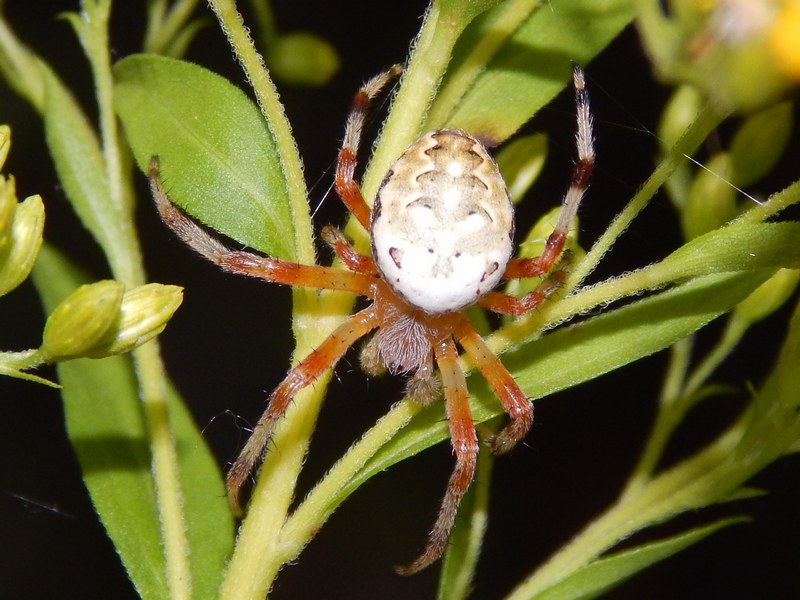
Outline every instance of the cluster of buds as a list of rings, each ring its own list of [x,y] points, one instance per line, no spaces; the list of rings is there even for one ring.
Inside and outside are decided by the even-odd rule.
[[[41,348],[19,352],[0,352],[0,373],[46,383],[42,379],[25,372],[42,364],[84,357],[100,358],[130,351],[159,334],[182,301],[182,289],[176,286],[151,283],[126,290],[123,284],[111,279],[81,286],[59,304],[46,321]],[[42,244],[45,213],[42,200],[37,194],[18,202],[14,177],[0,175],[0,297],[20,285],[30,274]],[[10,146],[10,129],[6,126],[0,126],[0,169],[4,165]]]
[[[17,199],[15,181],[12,176],[7,177],[0,175],[0,296],[7,294],[24,281],[30,273],[42,242],[44,222],[44,207],[41,198],[37,195],[28,197],[20,204]],[[4,164],[10,147],[10,129],[4,125],[0,127],[0,170]]]
[[[97,358],[128,352],[159,334],[182,301],[182,287],[152,283],[136,287],[126,292],[123,284],[113,280],[105,280],[81,286],[60,303],[48,318],[45,327],[42,345],[39,350],[40,357],[46,362],[59,361],[82,357]]]

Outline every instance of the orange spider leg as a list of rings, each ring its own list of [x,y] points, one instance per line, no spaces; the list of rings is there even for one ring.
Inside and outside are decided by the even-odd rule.
[[[584,75],[578,64],[573,64],[573,73],[577,111],[577,122],[576,143],[578,158],[573,170],[569,186],[562,202],[562,206],[554,229],[546,241],[543,253],[537,257],[525,259],[513,259],[509,261],[503,276],[504,280],[536,277],[548,273],[562,255],[570,224],[576,215],[582,199],[588,187],[595,160],[595,154],[593,144],[592,119],[589,110],[589,97],[585,85]],[[526,313],[538,306],[562,283],[565,276],[562,269],[553,273],[534,290],[520,300],[498,292],[491,292],[479,300],[479,304],[483,307],[496,312],[518,316]]]
[[[395,568],[399,574],[408,575],[415,573],[427,567],[441,557],[453,526],[459,505],[474,477],[478,450],[478,442],[470,411],[465,376],[458,362],[458,352],[452,338],[448,337],[435,345],[434,350],[442,381],[453,450],[456,456],[456,462],[437,518],[423,553],[411,565]]]
[[[322,228],[321,235],[322,239],[331,247],[338,258],[352,271],[368,275],[377,275],[378,271],[372,258],[358,253],[355,250],[339,229],[329,225]]]
[[[226,479],[228,499],[232,511],[240,517],[243,513],[240,501],[240,489],[264,454],[265,448],[271,438],[275,424],[283,415],[296,394],[301,390],[314,382],[328,369],[333,367],[355,341],[362,337],[378,326],[379,320],[375,310],[370,306],[348,318],[318,347],[293,368],[269,397],[267,409],[259,420],[239,456],[228,472]]]
[[[159,181],[157,160],[153,158],[150,163],[149,174],[152,194],[162,219],[176,235],[194,250],[226,271],[246,275],[281,284],[347,291],[371,297],[374,279],[362,273],[351,272],[336,268],[311,265],[302,265],[231,249],[212,236],[172,204]]]
[[[348,209],[367,231],[370,227],[370,218],[371,210],[362,196],[359,186],[355,179],[356,158],[369,104],[375,98],[391,79],[399,75],[402,70],[402,66],[396,65],[387,71],[376,76],[363,85],[354,98],[352,108],[348,118],[343,143],[338,156],[335,183],[336,190],[341,199]]]
[[[524,315],[537,307],[553,294],[563,283],[567,272],[563,268],[553,272],[534,289],[521,298],[514,297],[504,293],[495,291],[490,292],[483,296],[478,302],[481,307],[498,313],[516,316]]]
[[[508,424],[490,440],[491,451],[496,454],[505,453],[515,446],[528,432],[533,422],[534,415],[532,402],[527,398],[511,375],[481,337],[465,319],[460,325],[456,333],[458,342],[472,359],[503,405],[510,418]]]

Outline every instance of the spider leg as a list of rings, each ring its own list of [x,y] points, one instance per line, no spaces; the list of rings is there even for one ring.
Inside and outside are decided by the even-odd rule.
[[[451,436],[451,442],[457,459],[437,518],[423,553],[409,565],[395,568],[399,574],[408,575],[415,573],[425,568],[440,558],[444,550],[462,498],[473,479],[477,462],[478,442],[469,407],[465,376],[458,362],[458,353],[453,338],[449,337],[435,346],[435,356],[439,367],[444,388],[445,401]]]
[[[503,405],[510,418],[508,424],[489,441],[492,452],[500,455],[510,450],[528,433],[534,418],[533,405],[522,391],[506,368],[465,318],[456,332],[458,342],[472,359]]]
[[[566,267],[565,265],[555,271],[551,272],[547,278],[543,280],[531,291],[524,296],[519,298],[500,292],[495,291],[489,292],[479,299],[478,303],[481,307],[498,313],[516,316],[524,315],[537,307],[553,294],[563,283],[566,276]],[[562,263],[568,263],[571,256],[570,251],[564,251],[562,255]]]
[[[195,251],[228,272],[256,277],[271,282],[289,285],[296,285],[315,288],[347,291],[372,297],[373,278],[361,273],[346,271],[341,269],[311,265],[303,265],[229,248],[188,217],[171,203],[159,180],[157,159],[153,158],[150,163],[149,174],[152,195],[164,223],[183,241]]]
[[[358,253],[355,250],[339,229],[327,224],[321,231],[321,238],[331,247],[338,258],[352,271],[368,275],[377,275],[378,271],[372,258]]]
[[[232,511],[239,517],[243,514],[240,499],[241,488],[263,456],[265,448],[270,440],[276,423],[283,415],[297,393],[318,379],[325,370],[333,367],[355,341],[368,333],[380,323],[374,307],[370,306],[348,318],[335,330],[313,351],[292,369],[270,396],[268,407],[260,418],[239,456],[228,472],[226,479],[228,499]]]
[[[556,225],[546,242],[544,252],[538,257],[526,259],[512,259],[507,266],[504,276],[505,280],[540,276],[548,272],[556,262],[561,254],[566,241],[569,225],[577,213],[581,201],[587,189],[595,161],[593,141],[592,119],[588,92],[585,87],[585,77],[583,71],[577,64],[573,64],[573,74],[576,102],[577,125],[576,142],[578,159],[573,170],[569,187],[564,197]]]
[[[343,143],[338,156],[335,185],[338,194],[348,209],[367,231],[370,227],[370,218],[371,210],[362,196],[359,186],[355,179],[356,158],[369,104],[381,91],[391,79],[399,75],[402,70],[401,65],[395,65],[388,70],[374,77],[365,83],[355,96],[353,100],[352,108],[347,121]]]

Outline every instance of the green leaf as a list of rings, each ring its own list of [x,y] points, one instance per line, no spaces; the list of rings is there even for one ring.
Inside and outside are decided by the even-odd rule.
[[[505,355],[502,360],[527,396],[534,400],[593,379],[663,349],[700,328],[738,303],[770,276],[769,270],[753,273],[715,274],[693,280],[659,294],[573,326],[560,329]],[[422,410],[412,418],[408,425],[377,451],[358,473],[330,499],[330,512],[369,478],[391,466],[449,437],[448,424],[441,405],[437,404]],[[472,376],[469,381],[474,422],[479,423],[503,414],[501,405],[480,377]]]
[[[59,364],[58,371],[62,386],[67,429],[93,503],[137,591],[143,598],[167,598],[168,594],[163,553],[147,435],[134,369],[130,355],[95,360],[82,359]],[[177,450],[192,563],[193,590],[197,598],[213,598],[220,583],[226,559],[232,549],[233,525],[218,467],[184,404],[171,387],[168,391],[168,408]],[[55,250],[44,245],[32,276],[47,310],[51,310],[74,289],[87,280],[86,276]]]
[[[135,55],[122,60],[114,66],[116,107],[139,167],[146,172],[151,157],[158,155],[162,182],[171,199],[195,218],[240,243],[270,255],[289,260],[294,257],[292,226],[286,183],[281,170],[276,148],[261,112],[245,94],[223,78],[201,67],[179,60],[151,55]]]
[[[43,64],[42,71],[45,85],[44,122],[47,141],[61,184],[76,213],[104,251],[114,269],[127,262],[127,247],[122,247],[123,241],[129,238],[121,231],[122,223],[129,223],[129,217],[123,213],[124,208],[112,205],[106,172],[106,167],[101,148],[92,126],[69,91],[52,71]]]
[[[431,108],[426,126],[430,129],[446,126],[463,129],[493,144],[503,142],[562,90],[571,75],[570,59],[585,65],[632,21],[635,15],[632,0],[610,0],[601,3],[594,0],[579,0],[554,4],[514,0],[508,0],[475,20],[460,38],[446,79]]]
[[[724,527],[748,521],[745,517],[724,519],[656,542],[646,544],[599,559],[574,572],[543,592],[532,597],[538,600],[570,600],[595,598],[648,567],[671,556],[700,541]]]

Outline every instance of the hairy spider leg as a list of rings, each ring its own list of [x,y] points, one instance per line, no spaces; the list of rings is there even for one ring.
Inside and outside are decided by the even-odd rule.
[[[489,384],[510,418],[509,422],[495,435],[489,441],[491,451],[496,454],[502,454],[512,449],[529,431],[534,419],[533,405],[501,362],[465,318],[456,330],[456,337],[460,345],[471,358],[479,371]]]
[[[312,265],[303,265],[232,249],[220,242],[171,203],[159,180],[158,163],[155,158],[150,161],[149,175],[152,194],[162,219],[175,234],[191,248],[207,259],[229,272],[259,278],[266,281],[280,284],[346,291],[371,297],[375,279],[364,274],[335,268]]]
[[[299,391],[315,382],[327,369],[332,368],[354,343],[379,325],[379,319],[373,305],[349,317],[340,325],[314,350],[292,369],[269,397],[267,409],[259,420],[239,456],[229,470],[226,479],[229,504],[234,515],[241,517],[243,513],[240,498],[240,491],[247,479],[264,455],[265,449],[271,438],[276,423],[284,414],[290,403]]]
[[[451,436],[451,442],[456,461],[435,523],[423,553],[408,566],[395,567],[398,574],[411,575],[427,567],[440,558],[444,551],[462,498],[473,480],[477,463],[478,442],[468,402],[468,394],[465,377],[458,361],[458,352],[452,337],[448,336],[434,346],[435,357],[439,368],[444,390],[445,405]]]
[[[570,184],[562,202],[562,206],[554,229],[547,239],[544,250],[540,256],[526,259],[513,259],[509,261],[503,276],[504,280],[537,277],[549,272],[562,254],[571,222],[577,213],[580,203],[586,192],[595,162],[595,153],[593,143],[593,131],[588,92],[585,87],[585,77],[583,71],[577,64],[573,64],[573,74],[576,102],[576,113],[577,127],[576,134],[577,160],[572,173]],[[546,287],[542,289],[537,288],[524,297],[519,299],[508,297],[501,299],[502,293],[493,292],[482,299],[481,305],[495,311],[518,316],[531,310],[540,304],[548,295]],[[556,286],[564,277],[564,273],[553,273]]]
[[[355,171],[357,160],[357,154],[369,104],[393,78],[397,77],[402,71],[402,66],[395,65],[388,70],[374,77],[365,83],[354,97],[351,111],[347,120],[343,143],[339,153],[336,171],[335,188],[342,201],[363,227],[369,232],[371,210],[362,196],[360,188],[355,179]]]
[[[378,271],[372,258],[358,253],[355,250],[339,229],[329,225],[325,225],[321,231],[321,237],[332,249],[338,258],[344,263],[346,267],[352,271],[368,275],[378,275]]]

